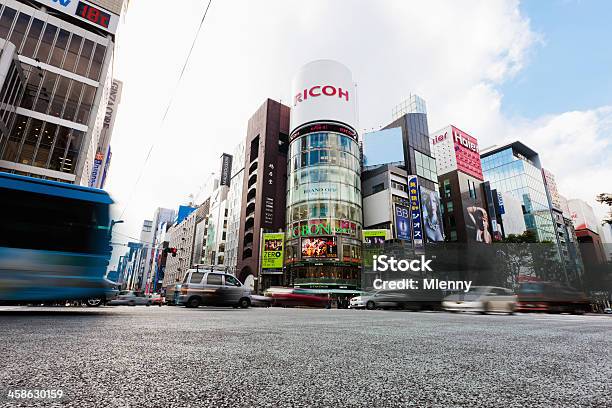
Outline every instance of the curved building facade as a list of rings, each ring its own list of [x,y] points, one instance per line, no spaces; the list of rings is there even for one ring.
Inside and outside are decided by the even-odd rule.
[[[291,116],[291,125],[288,163],[286,227],[286,265],[288,282],[294,285],[324,285],[358,286],[362,263],[361,246],[362,214],[360,153],[356,129],[356,111],[354,86],[350,71],[340,63],[328,60],[320,60],[308,64],[299,71],[293,82],[294,101]]]

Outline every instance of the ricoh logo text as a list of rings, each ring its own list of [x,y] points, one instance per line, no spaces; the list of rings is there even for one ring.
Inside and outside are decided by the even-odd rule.
[[[333,96],[349,101],[349,94],[348,90],[344,90],[340,87],[336,88],[335,86],[329,85],[321,86],[317,85],[310,88],[305,89],[300,93],[295,95],[294,100],[294,108],[298,103],[306,101],[310,97],[318,97],[322,96],[335,97]]]

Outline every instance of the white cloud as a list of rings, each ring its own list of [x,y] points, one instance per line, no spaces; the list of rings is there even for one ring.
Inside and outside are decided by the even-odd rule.
[[[206,2],[182,0],[180,6],[169,7],[162,1],[131,2],[116,65],[116,75],[126,83],[113,140],[113,159],[108,187],[122,209],[129,197],[133,196],[125,216],[127,222],[116,227],[120,231],[137,238],[143,218],[150,218],[157,206],[175,207],[186,200],[189,193],[196,192],[212,171],[218,171],[220,153],[230,152],[245,135],[248,118],[266,98],[289,100],[291,77],[302,64],[315,59],[331,57],[349,66],[359,86],[360,128],[377,128],[390,122],[392,108],[412,92],[426,98],[431,131],[452,123],[477,137],[483,147],[503,140],[520,139],[542,152],[543,165],[556,173],[563,193],[593,202],[593,194],[599,186],[589,176],[610,177],[609,160],[600,153],[610,140],[610,107],[585,112],[570,112],[533,121],[505,117],[499,110],[504,100],[498,85],[517,75],[533,55],[534,45],[542,43],[542,36],[532,30],[528,19],[520,14],[517,1],[324,1],[214,1],[167,120],[161,129],[159,121],[172,90]],[[149,146],[155,139],[156,144],[142,179],[134,191],[134,183]],[[576,149],[586,149],[588,159],[577,163]]]

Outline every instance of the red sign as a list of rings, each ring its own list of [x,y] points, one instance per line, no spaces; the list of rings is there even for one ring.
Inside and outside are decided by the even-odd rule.
[[[322,95],[327,96],[336,96],[339,98],[344,98],[348,103],[349,99],[349,92],[339,87],[337,88],[331,85],[320,86],[319,85],[308,88],[310,89],[305,89],[294,97],[294,107],[300,102],[306,101],[309,97],[318,97]]]
[[[452,126],[453,140],[457,165],[457,169],[480,180],[484,180],[483,176],[477,140],[473,137],[462,131]]]

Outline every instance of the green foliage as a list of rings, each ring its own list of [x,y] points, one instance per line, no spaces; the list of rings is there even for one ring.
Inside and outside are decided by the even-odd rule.
[[[612,207],[612,194],[608,193],[602,193],[597,196],[596,200],[601,203],[609,206]],[[607,218],[603,220],[605,222],[603,223],[612,224],[612,210],[610,210],[610,211]]]

